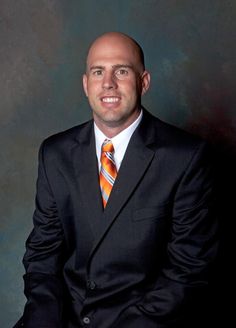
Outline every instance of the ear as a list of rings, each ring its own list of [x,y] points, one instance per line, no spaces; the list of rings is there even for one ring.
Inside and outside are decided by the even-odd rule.
[[[150,74],[149,72],[145,70],[143,73],[141,78],[142,82],[142,90],[141,94],[143,95],[148,91],[150,84]]]
[[[83,88],[86,95],[88,97],[87,82],[87,75],[85,74],[83,74]]]

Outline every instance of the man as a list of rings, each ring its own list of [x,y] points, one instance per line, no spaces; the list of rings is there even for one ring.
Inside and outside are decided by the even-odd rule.
[[[216,225],[213,202],[213,183],[207,148],[204,142],[157,119],[141,107],[141,96],[149,89],[150,75],[145,69],[143,52],[139,45],[127,35],[112,32],[102,35],[92,44],[88,52],[86,72],[83,77],[83,87],[93,112],[93,120],[51,137],[44,141],[40,149],[36,204],[34,216],[34,228],[27,241],[27,248],[24,258],[26,273],[24,277],[27,301],[21,325],[28,328],[88,327],[103,328],[146,328],[192,327],[198,316],[199,298],[205,296],[204,291],[208,283],[210,269],[216,255]]]

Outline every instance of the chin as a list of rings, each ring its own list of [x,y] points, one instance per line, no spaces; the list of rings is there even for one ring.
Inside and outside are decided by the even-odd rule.
[[[113,111],[109,110],[111,111],[105,111],[107,112],[99,115],[98,116],[102,121],[107,122],[120,122],[118,121],[122,120],[122,115],[119,113],[115,113],[117,112]]]

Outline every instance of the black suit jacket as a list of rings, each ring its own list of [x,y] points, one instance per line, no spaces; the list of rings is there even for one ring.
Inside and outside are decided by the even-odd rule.
[[[213,184],[209,153],[204,142],[159,120],[144,110],[143,119],[131,138],[106,208],[103,211],[99,184],[93,125],[91,121],[51,137],[42,143],[39,155],[39,170],[37,186],[36,209],[34,215],[34,228],[27,241],[27,249],[24,257],[25,273],[25,293],[28,299],[22,321],[24,326],[28,328],[80,327],[85,326],[99,328],[165,328],[183,326],[183,320],[191,328],[199,313],[188,315],[199,296],[203,297],[203,290],[208,283],[210,267],[216,255],[216,224],[213,202]]]

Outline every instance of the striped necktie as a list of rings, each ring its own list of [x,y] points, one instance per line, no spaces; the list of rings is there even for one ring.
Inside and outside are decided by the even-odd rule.
[[[100,181],[100,186],[102,195],[103,205],[105,209],[110,194],[117,175],[117,171],[113,155],[114,153],[114,148],[112,143],[111,140],[105,139],[105,140],[102,145],[101,154],[101,160]]]

